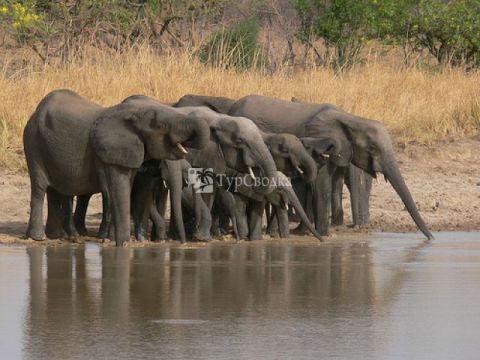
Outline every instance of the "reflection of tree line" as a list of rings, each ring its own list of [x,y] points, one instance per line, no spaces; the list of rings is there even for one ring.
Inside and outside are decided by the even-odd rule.
[[[26,324],[27,341],[25,349],[29,357],[55,359],[88,347],[94,356],[106,350],[108,342],[115,346],[115,351],[129,351],[131,334],[145,341],[157,341],[164,336],[165,327],[152,325],[152,320],[167,319],[217,319],[227,317],[281,317],[295,315],[335,316],[346,310],[352,315],[358,310],[359,316],[365,316],[364,310],[374,305],[374,281],[370,265],[370,251],[368,247],[355,244],[332,246],[313,246],[252,244],[233,246],[209,246],[197,249],[186,249],[168,246],[157,248],[101,248],[98,256],[95,251],[85,256],[86,246],[35,247],[29,248],[30,264],[30,306]],[[180,339],[186,336],[184,327],[168,328],[168,338]],[[42,272],[42,268],[46,268],[46,276]]]

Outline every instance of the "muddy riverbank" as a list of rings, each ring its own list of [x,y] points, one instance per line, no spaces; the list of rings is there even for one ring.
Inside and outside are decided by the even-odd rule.
[[[424,219],[432,231],[465,231],[480,230],[480,138],[438,143],[432,146],[409,145],[397,149],[397,156],[403,174]],[[404,206],[392,187],[381,178],[373,186],[371,202],[371,225],[362,229],[353,229],[348,226],[351,222],[348,191],[344,191],[346,225],[332,229],[330,241],[345,233],[364,232],[405,232],[416,231],[415,226]],[[0,243],[11,243],[24,241],[22,238],[25,233],[28,219],[30,191],[28,173],[0,170]],[[87,225],[94,235],[101,216],[101,202],[97,195],[88,212]]]

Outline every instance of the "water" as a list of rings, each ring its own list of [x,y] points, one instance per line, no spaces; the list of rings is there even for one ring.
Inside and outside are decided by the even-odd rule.
[[[153,248],[125,248],[101,247],[96,244],[22,247],[0,246],[0,359],[136,359],[141,358],[186,359],[478,359],[480,355],[480,233],[439,233],[435,241],[427,243],[418,235],[385,234],[321,245],[302,241],[225,244],[220,243],[192,248],[164,245]]]

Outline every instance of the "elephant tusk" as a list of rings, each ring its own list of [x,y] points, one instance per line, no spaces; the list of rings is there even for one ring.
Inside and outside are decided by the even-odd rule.
[[[187,154],[188,154],[188,152],[183,146],[181,143],[177,143],[176,145],[177,147],[182,153]]]
[[[252,167],[249,166],[248,169],[250,176],[255,179],[255,175],[253,171]]]
[[[328,154],[321,154],[321,156],[325,158],[329,158],[331,156]]]
[[[296,166],[296,169],[302,176],[304,173],[303,169],[302,171],[301,168],[298,166]]]

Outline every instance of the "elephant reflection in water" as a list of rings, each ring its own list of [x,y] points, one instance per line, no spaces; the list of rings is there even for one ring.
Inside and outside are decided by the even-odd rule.
[[[138,306],[138,315],[155,319],[208,319],[221,317],[225,314],[246,314],[260,311],[266,315],[280,314],[287,311],[301,311],[305,308],[327,311],[334,307],[362,308],[374,305],[374,284],[369,259],[369,250],[357,244],[352,244],[329,247],[319,247],[299,246],[294,244],[277,246],[265,244],[235,246],[209,246],[196,249],[188,249],[173,247],[159,248],[152,252],[141,248],[132,250],[130,302]]]
[[[216,245],[194,248],[186,248],[165,245],[155,248],[124,248],[102,247],[99,252],[92,246],[33,247],[29,249],[31,278],[30,287],[30,306],[26,331],[28,335],[26,351],[30,354],[51,359],[64,358],[66,353],[73,355],[87,347],[93,356],[110,351],[129,353],[133,345],[117,340],[133,334],[143,339],[188,338],[188,327],[174,327],[154,326],[154,320],[171,319],[221,319],[232,316],[232,325],[238,324],[233,318],[249,318],[253,313],[255,318],[285,316],[292,313],[334,317],[346,311],[348,316],[364,316],[365,310],[376,307],[375,284],[368,246],[357,243],[328,246],[305,246],[298,244],[253,243],[234,246]],[[234,331],[245,331],[240,327]]]
[[[129,297],[130,248],[101,248],[99,253],[95,246],[86,255],[86,246],[73,247],[69,246],[35,246],[27,249],[30,260],[30,286],[29,309],[26,319],[25,346],[26,358],[65,359],[66,354],[82,356],[89,358],[96,358],[99,352],[108,352],[108,343],[115,347],[115,352],[122,347],[122,343],[115,344],[115,338],[123,336],[130,320]],[[98,336],[103,336],[104,344],[98,341]],[[84,353],[86,348],[91,353]],[[111,335],[112,341],[107,340]]]

